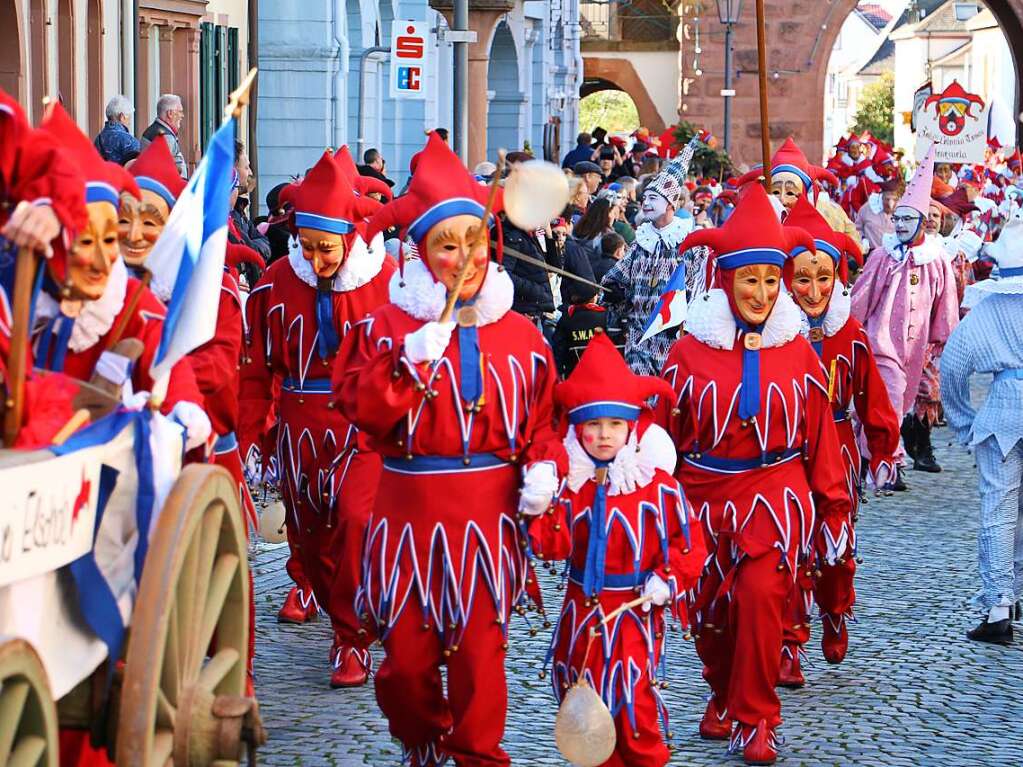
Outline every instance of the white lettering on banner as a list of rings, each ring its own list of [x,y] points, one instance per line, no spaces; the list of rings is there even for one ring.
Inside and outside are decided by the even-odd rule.
[[[103,447],[96,447],[39,462],[0,470],[0,484],[4,489],[4,500],[0,508],[0,587],[63,567],[89,551],[93,545]]]
[[[390,66],[390,93],[393,98],[410,99],[426,99],[428,26],[423,22],[395,20],[392,27]]]

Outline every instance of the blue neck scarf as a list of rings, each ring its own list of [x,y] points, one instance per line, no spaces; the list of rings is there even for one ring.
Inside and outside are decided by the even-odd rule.
[[[334,325],[333,292],[329,284],[326,288],[318,287],[316,299],[316,316],[318,331],[318,352],[321,359],[326,359],[336,353],[339,347],[340,341]]]
[[[587,597],[595,596],[604,588],[605,572],[605,563],[607,543],[606,508],[607,476],[605,472],[599,471],[606,468],[611,462],[592,458],[599,473],[604,474],[603,482],[598,481],[591,509],[589,535],[583,579],[583,591]]]
[[[744,345],[743,351],[741,383],[738,414],[741,419],[748,420],[760,413],[760,349],[749,349],[745,347],[744,338],[742,338]],[[736,318],[737,325],[743,332],[743,336],[750,333],[761,334],[765,324],[751,325],[741,318]]]
[[[40,336],[37,349],[35,364],[43,369],[58,372],[63,372],[70,337],[75,323],[74,319],[59,312],[48,321]]]
[[[826,311],[818,317],[808,317],[809,325],[811,329],[819,328],[822,329],[827,312]],[[818,356],[822,358],[823,356],[823,338],[819,341],[815,341],[811,340],[811,344]]]
[[[480,350],[478,332],[476,325],[466,326],[458,325],[458,331],[460,362],[460,379],[459,386],[462,399],[468,403],[475,403],[483,394],[482,372],[480,362]],[[477,299],[473,298],[464,302],[456,301],[456,310],[466,306],[472,306]]]

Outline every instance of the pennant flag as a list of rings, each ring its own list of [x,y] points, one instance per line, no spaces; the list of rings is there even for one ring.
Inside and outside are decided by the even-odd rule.
[[[150,373],[156,382],[167,375],[176,361],[214,337],[223,272],[228,229],[229,201],[232,189],[235,127],[234,120],[227,120],[213,136],[204,157],[172,210],[166,226],[147,260],[147,266],[152,273],[154,289],[162,295],[170,295],[162,335]]]
[[[685,277],[686,273],[685,262],[681,260],[667,284],[666,289],[648,320],[640,342],[643,342],[664,331],[681,325],[687,317],[687,305]]]

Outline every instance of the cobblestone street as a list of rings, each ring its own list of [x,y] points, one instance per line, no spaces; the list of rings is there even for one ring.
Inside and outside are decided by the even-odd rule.
[[[838,765],[1013,765],[1023,759],[1023,638],[1010,648],[969,643],[963,635],[978,619],[967,603],[978,583],[976,571],[976,477],[970,454],[949,444],[947,430],[935,431],[936,456],[946,471],[936,476],[909,471],[910,493],[870,501],[860,514],[860,547],[864,561],[858,573],[858,623],[851,628],[850,653],[845,663],[835,668],[823,662],[819,647],[820,626],[815,626],[805,670],[809,685],[801,691],[783,691],[784,739],[779,764],[810,767]],[[290,585],[283,568],[287,548],[280,546],[260,550],[255,557],[257,616],[257,689],[270,739],[260,756],[267,765],[398,765],[399,753],[374,702],[372,683],[358,690],[332,691],[327,687],[330,634],[326,618],[305,626],[278,625],[275,615]],[[552,733],[555,708],[546,683],[537,678],[547,646],[544,632],[533,638],[523,620],[516,621],[508,657],[510,707],[505,746],[515,764],[564,765],[555,748]],[[671,764],[700,765],[742,764],[740,756],[727,756],[722,743],[701,741],[696,732],[706,693],[694,647],[678,633],[669,634],[670,689],[666,693],[677,748]],[[560,603],[552,588],[547,596],[552,610]]]

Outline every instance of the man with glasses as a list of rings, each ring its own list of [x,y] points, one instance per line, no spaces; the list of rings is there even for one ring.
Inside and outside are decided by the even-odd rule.
[[[911,417],[930,345],[942,346],[959,322],[959,304],[954,271],[944,253],[942,239],[927,234],[926,221],[930,208],[935,149],[933,145],[895,208],[892,218],[894,231],[883,235],[881,246],[872,252],[852,290],[850,311],[864,326],[892,404],[901,418]],[[906,490],[902,469],[906,457],[901,444],[895,459],[899,465],[894,490]]]
[[[161,135],[167,143],[179,174],[187,179],[187,169],[179,141],[179,132],[185,115],[181,98],[174,94],[164,94],[158,99],[156,107],[157,116],[153,123],[142,133],[141,144],[143,149]]]

